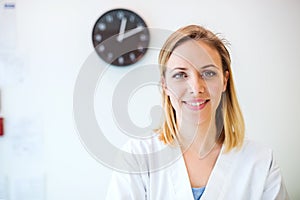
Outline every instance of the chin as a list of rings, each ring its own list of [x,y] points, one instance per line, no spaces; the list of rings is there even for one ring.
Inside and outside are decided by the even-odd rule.
[[[202,114],[198,113],[200,114],[188,114],[183,116],[182,121],[182,122],[187,123],[193,125],[199,125],[209,123],[211,121],[212,117],[210,114]]]

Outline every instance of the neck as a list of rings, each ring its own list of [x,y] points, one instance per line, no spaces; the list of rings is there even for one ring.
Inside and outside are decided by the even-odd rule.
[[[193,124],[186,122],[182,122],[179,126],[180,143],[184,151],[188,150],[191,151],[197,152],[197,153],[200,157],[204,157],[209,154],[216,145],[217,143],[217,130],[215,122],[215,120],[209,120],[200,124]]]

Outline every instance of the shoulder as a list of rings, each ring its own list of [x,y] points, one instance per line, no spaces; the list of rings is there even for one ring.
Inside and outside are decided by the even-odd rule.
[[[244,141],[243,145],[241,150],[244,152],[248,152],[250,153],[257,154],[261,153],[264,154],[268,154],[272,153],[272,151],[271,147],[265,144],[261,143],[257,141],[251,140],[253,139],[246,138]]]
[[[231,187],[237,189],[234,191],[238,191],[237,188],[241,191],[245,191],[248,193],[242,193],[242,197],[250,194],[249,198],[254,199],[287,199],[287,194],[282,177],[279,166],[276,162],[272,148],[269,146],[253,140],[247,138],[244,141],[243,146],[239,149],[233,149],[226,155],[222,156],[221,164],[229,169],[227,173],[228,173],[232,176],[228,176],[236,181],[231,183]]]
[[[256,156],[260,156],[267,157],[272,155],[273,151],[271,147],[269,146],[256,141],[246,138],[244,141],[244,143],[241,149],[241,153],[246,154],[252,154]]]
[[[255,184],[257,185],[263,183],[262,187],[263,189],[262,199],[287,199],[289,198],[287,193],[281,171],[279,166],[274,155],[272,148],[267,145],[257,142],[252,140],[246,139],[243,146],[241,150],[241,155],[245,157],[243,164],[247,163],[247,168],[252,172],[251,176],[253,180],[256,180]]]
[[[124,150],[131,155],[123,158],[127,159],[128,157],[131,159],[126,163],[134,163],[141,168],[143,172],[154,172],[168,167],[178,160],[181,156],[181,149],[177,146],[172,146],[164,144],[159,138],[158,134],[150,138],[144,139],[130,139],[124,146]]]
[[[269,169],[273,162],[273,152],[272,148],[267,145],[261,143],[247,138],[244,141],[243,145],[240,150],[234,149],[232,154],[236,154],[241,161],[245,163],[251,164],[257,166],[264,166],[264,168]]]
[[[274,164],[273,157],[273,152],[271,148],[266,145],[260,143],[249,139],[245,139],[243,145],[240,149],[232,149],[225,157],[226,161],[231,165],[234,170],[235,174],[241,174],[241,177],[245,176],[252,177],[248,180],[259,180],[262,182],[264,182],[268,176],[268,175],[272,169],[272,165]]]
[[[123,148],[124,150],[129,152],[130,153],[144,153],[142,154],[148,153],[152,153],[161,150],[167,146],[160,140],[159,139],[159,135],[155,133],[151,136],[152,137],[139,139],[132,138],[127,141],[124,145]]]

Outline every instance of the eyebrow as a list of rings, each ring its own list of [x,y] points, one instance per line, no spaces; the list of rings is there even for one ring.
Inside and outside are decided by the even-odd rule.
[[[177,67],[173,69],[169,72],[172,72],[176,70],[180,70],[185,71],[187,70],[187,68],[181,67]]]
[[[218,67],[212,64],[210,64],[208,65],[203,66],[199,69],[205,69],[211,67],[217,68],[218,70]],[[169,72],[172,72],[176,70],[180,70],[185,71],[188,69],[184,67],[177,67],[173,69]]]

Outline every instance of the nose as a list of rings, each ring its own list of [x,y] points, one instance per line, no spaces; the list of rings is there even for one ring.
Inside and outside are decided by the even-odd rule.
[[[198,72],[197,74],[193,75],[190,80],[189,83],[189,89],[191,94],[195,94],[196,95],[202,93],[206,92],[205,91],[206,85],[205,79],[204,81]]]

